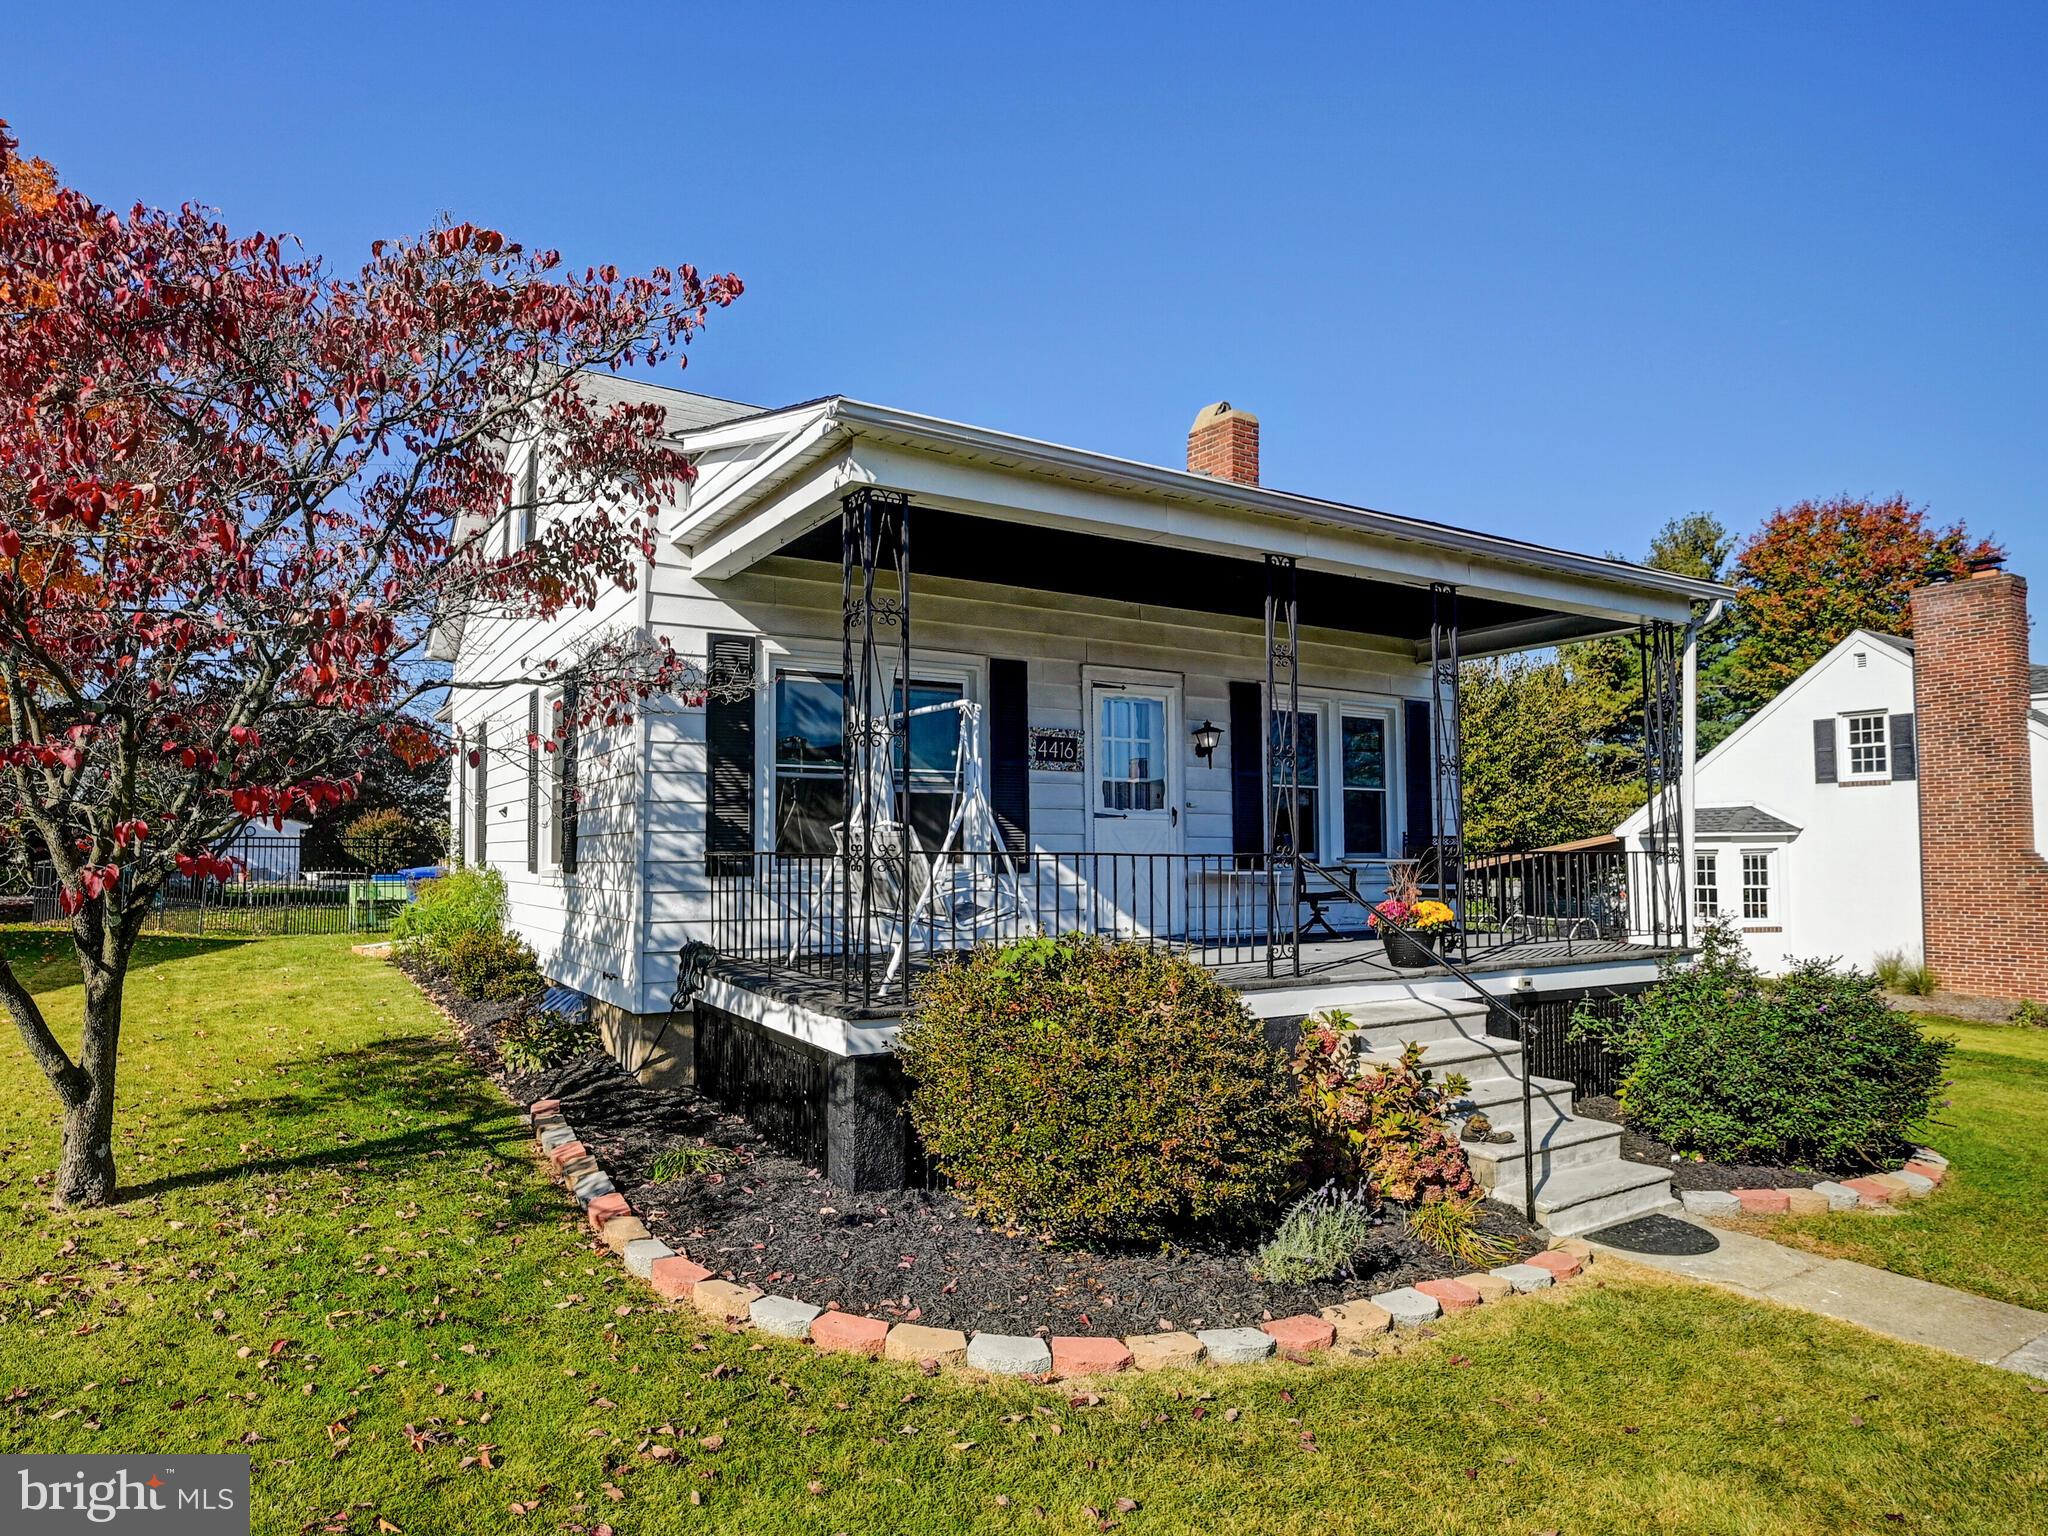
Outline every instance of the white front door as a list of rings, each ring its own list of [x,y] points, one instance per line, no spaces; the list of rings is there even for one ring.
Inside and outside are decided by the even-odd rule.
[[[1147,681],[1133,675],[1130,680],[1093,678],[1089,682],[1088,796],[1093,849],[1099,854],[1169,854],[1181,846],[1178,682]]]

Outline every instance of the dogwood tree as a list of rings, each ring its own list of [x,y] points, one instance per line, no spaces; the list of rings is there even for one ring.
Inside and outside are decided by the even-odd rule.
[[[112,1148],[124,984],[137,936],[167,879],[231,877],[223,850],[247,823],[319,812],[349,800],[372,753],[416,758],[442,749],[407,710],[443,679],[422,664],[433,617],[478,604],[550,616],[637,581],[660,509],[692,474],[651,404],[596,404],[577,388],[577,372],[674,361],[712,309],[738,297],[741,283],[679,266],[630,277],[605,266],[578,271],[471,224],[441,223],[418,238],[376,244],[360,271],[338,275],[275,236],[233,234],[205,209],[109,211],[22,158],[0,123],[0,771],[35,855],[53,871],[84,983],[75,1054],[2,958],[0,996],[62,1110],[63,1136],[54,1197],[62,1205],[106,1203],[117,1189]],[[596,639],[578,658],[578,723],[626,716],[651,692],[690,687],[692,669],[631,635]],[[541,444],[547,474],[520,482],[537,533],[518,549],[467,534],[498,517],[514,496],[507,447]],[[463,679],[463,687],[498,687],[528,678]]]

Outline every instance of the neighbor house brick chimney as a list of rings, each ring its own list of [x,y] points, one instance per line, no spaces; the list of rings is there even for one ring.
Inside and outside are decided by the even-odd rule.
[[[2036,848],[2029,734],[2029,647],[2026,583],[1991,560],[1973,561],[1967,577],[1915,591],[1911,599],[1915,663],[1923,917],[1926,962],[1944,988],[1992,998],[2048,1000],[2048,864]]]
[[[1186,461],[1189,472],[1256,486],[1259,482],[1260,424],[1255,414],[1233,408],[1226,400],[1204,407],[1197,415],[1188,435]]]

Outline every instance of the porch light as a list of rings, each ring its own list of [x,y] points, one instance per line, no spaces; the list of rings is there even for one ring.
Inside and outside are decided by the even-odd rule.
[[[1211,759],[1221,741],[1223,729],[1206,720],[1192,732],[1192,741],[1196,756],[1205,762]]]

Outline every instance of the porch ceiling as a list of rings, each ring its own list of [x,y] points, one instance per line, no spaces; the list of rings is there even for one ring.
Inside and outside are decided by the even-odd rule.
[[[920,505],[913,515],[911,551],[913,577],[936,577],[1257,620],[1264,614],[1265,578],[1261,561],[1010,522]],[[1298,569],[1299,620],[1304,626],[1399,639],[1425,648],[1431,630],[1431,596],[1426,587]],[[1464,594],[1458,607],[1463,652],[1482,655],[1488,647],[1516,650],[1615,632],[1613,620]],[[786,557],[841,565],[840,530],[835,520],[812,528],[776,551]]]

